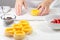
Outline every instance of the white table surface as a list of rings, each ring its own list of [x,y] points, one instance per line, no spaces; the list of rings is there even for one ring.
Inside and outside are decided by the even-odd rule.
[[[29,21],[29,22],[33,29],[33,31],[32,35],[31,35],[26,38],[28,40],[60,40],[60,31],[55,31],[52,29],[50,28],[52,27],[49,27],[47,22],[45,21]],[[8,38],[4,36],[4,29],[7,27],[4,27],[3,22],[0,18],[0,40],[14,40],[12,38]],[[50,13],[52,14],[54,13],[57,14],[55,13],[59,14],[59,12],[58,8],[56,9],[52,9]],[[14,13],[13,9],[10,13]],[[57,12],[57,10],[58,10],[58,11]],[[30,17],[30,16],[29,15],[29,17]],[[18,18],[18,17],[17,16],[17,18]],[[43,18],[44,20],[44,17]]]

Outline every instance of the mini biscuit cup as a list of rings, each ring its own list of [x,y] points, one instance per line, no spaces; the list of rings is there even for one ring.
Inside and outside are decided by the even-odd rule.
[[[20,20],[19,24],[23,26],[29,25],[29,22],[26,20]]]
[[[26,26],[30,24],[28,23],[22,23],[21,22],[22,26]]]
[[[20,23],[29,22],[26,20],[20,20]]]
[[[17,31],[21,30],[20,31],[23,29],[18,27],[13,30]]]
[[[19,24],[13,24],[12,27],[20,26],[19,25]]]
[[[30,25],[26,25],[24,26],[22,27],[24,28],[30,28]]]
[[[16,26],[13,28],[17,31],[22,29],[22,25],[18,25],[20,26]]]
[[[22,30],[28,35],[30,35],[32,32],[32,28],[30,27],[24,27]]]
[[[5,33],[5,35],[9,37],[13,37],[14,33],[14,29],[12,28],[6,28]]]
[[[38,16],[40,12],[40,10],[36,9],[32,9],[31,11],[31,15],[36,16]]]
[[[21,40],[25,38],[25,32],[23,31],[16,31],[14,35],[14,39],[17,40]]]
[[[21,28],[23,26],[19,24],[13,24],[13,26],[11,27],[16,28]]]
[[[26,20],[20,20],[20,23],[30,23]]]

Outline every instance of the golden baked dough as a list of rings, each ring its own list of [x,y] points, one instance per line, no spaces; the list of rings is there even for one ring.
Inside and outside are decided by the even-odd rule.
[[[21,20],[18,22],[22,23],[29,22],[26,20]]]
[[[30,34],[32,33],[32,28],[28,26],[24,27],[23,27],[22,31],[23,30],[25,33],[29,35]]]
[[[26,20],[21,20],[21,22],[20,20],[18,24],[24,26],[29,25],[29,22]]]
[[[13,24],[12,27],[9,27],[5,29],[5,35],[9,37],[14,37],[15,40],[21,40],[25,38],[27,34],[31,34],[32,32],[32,28],[30,26],[28,21],[26,20],[22,20],[20,21],[16,24]]]
[[[9,27],[5,29],[5,35],[9,37],[12,37],[14,34],[14,29],[10,27]]]
[[[17,30],[21,30],[22,29],[22,25],[16,24],[15,23],[12,27],[17,31]]]
[[[19,24],[13,24],[12,27],[20,26],[19,25]]]
[[[14,35],[15,40],[21,40],[25,38],[25,32],[23,31],[16,31]]]
[[[40,12],[40,10],[36,9],[32,9],[31,11],[31,15],[36,16],[38,16]]]

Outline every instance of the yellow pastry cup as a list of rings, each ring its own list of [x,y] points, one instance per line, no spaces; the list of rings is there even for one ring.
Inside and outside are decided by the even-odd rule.
[[[29,22],[27,20],[21,20],[19,21],[20,23]]]
[[[26,20],[21,20],[18,22],[23,23],[30,23]]]
[[[9,37],[13,37],[14,33],[14,29],[12,28],[6,28],[5,31],[5,35]]]
[[[20,20],[18,24],[24,26],[29,25],[29,22],[26,20]]]
[[[19,31],[20,30],[21,32],[22,28],[14,28],[15,31]]]
[[[13,27],[15,30],[16,31],[21,30],[23,26],[19,25],[21,26],[17,26]]]
[[[22,28],[22,25],[18,24],[13,24],[13,26],[11,27],[16,28]]]
[[[12,27],[20,26],[19,25],[19,24],[13,24]]]
[[[22,30],[28,35],[32,33],[32,28],[30,27],[24,27]]]
[[[32,9],[31,11],[31,15],[36,16],[38,16],[40,12],[40,10],[36,9]]]
[[[16,39],[20,39],[20,40],[25,38],[25,32],[23,31],[15,31],[14,38]]]
[[[28,23],[22,23],[21,22],[22,26],[26,26],[30,24]]]

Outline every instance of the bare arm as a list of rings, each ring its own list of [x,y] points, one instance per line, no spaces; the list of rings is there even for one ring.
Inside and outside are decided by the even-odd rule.
[[[50,5],[54,0],[43,0],[43,1],[46,5]]]

